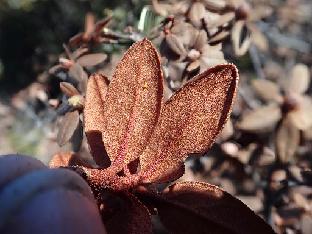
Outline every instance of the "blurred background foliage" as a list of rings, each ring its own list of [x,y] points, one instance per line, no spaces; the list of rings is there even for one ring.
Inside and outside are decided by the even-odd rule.
[[[136,25],[139,18],[141,9],[148,1],[131,0],[127,1],[117,0],[113,1],[105,0],[6,0],[0,0],[0,92],[2,95],[11,94],[20,89],[25,87],[33,81],[37,79],[37,75],[46,70],[51,63],[56,60],[58,55],[63,51],[62,44],[72,36],[78,32],[83,30],[84,17],[87,12],[91,11],[100,19],[114,12],[113,17],[115,24],[110,28],[121,29],[129,25]]]

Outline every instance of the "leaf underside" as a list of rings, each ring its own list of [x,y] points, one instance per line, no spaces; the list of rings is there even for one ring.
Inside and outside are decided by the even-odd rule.
[[[237,85],[238,75],[236,67],[230,64],[219,65],[207,70],[196,77],[178,91],[165,103],[158,123],[146,149],[140,157],[141,169],[144,178],[144,182],[152,182],[163,181],[164,178],[176,171],[188,154],[193,153],[201,153],[207,151],[226,122],[230,112]]]
[[[85,102],[84,115],[84,123],[86,135],[90,148],[93,157],[96,163],[100,166],[104,167],[108,167],[110,163],[109,159],[104,148],[102,137],[102,133],[104,129],[104,104],[109,82],[107,78],[100,74],[93,74],[89,79],[87,86],[86,98]]]
[[[139,157],[145,147],[148,140],[155,127],[160,111],[163,92],[163,80],[158,53],[152,44],[145,39],[136,43],[127,51],[122,59],[117,66],[111,82],[109,86],[104,106],[103,118],[104,122],[103,127],[103,139],[105,147],[112,162],[116,166],[121,167],[134,160]]]

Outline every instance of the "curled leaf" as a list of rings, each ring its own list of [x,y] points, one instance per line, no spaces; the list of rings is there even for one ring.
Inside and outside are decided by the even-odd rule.
[[[59,130],[57,136],[57,143],[61,146],[65,145],[72,137],[75,131],[79,125],[79,112],[77,111],[73,111],[75,112],[70,112],[66,113],[59,127]]]
[[[250,35],[247,35],[243,40],[242,37],[242,33],[245,26],[245,22],[242,20],[238,20],[234,25],[231,32],[231,36],[233,45],[234,51],[237,56],[241,56],[245,54],[249,48],[251,41]]]
[[[134,44],[126,53],[116,68],[113,78],[110,84],[104,105],[103,121],[103,141],[108,154],[112,161],[116,160],[114,165],[119,166],[124,165],[131,161],[136,159],[142,153],[149,138],[154,129],[160,112],[161,103],[163,92],[163,80],[158,53],[150,41],[145,39]]]
[[[109,165],[109,160],[105,152],[102,139],[102,133],[104,130],[104,108],[105,98],[107,91],[109,82],[107,78],[100,74],[95,74],[90,77],[87,85],[87,89],[85,102],[84,115],[84,124],[86,135],[90,148],[93,157],[96,163],[101,166],[106,167]]]
[[[162,110],[159,121],[147,147],[140,158],[141,166],[141,170],[145,182],[158,181],[177,170],[181,162],[191,153],[201,153],[209,149],[226,122],[231,108],[237,85],[238,79],[238,75],[236,67],[230,63],[225,65],[219,65],[212,68],[199,75],[186,84],[183,88],[176,92],[165,104]]]
[[[267,224],[243,203],[239,200],[215,186],[206,183],[194,182],[184,182],[180,183],[176,183],[165,190],[162,195],[168,201],[166,202],[156,204],[162,222],[169,230],[175,233],[181,233],[185,234],[192,233],[202,233],[233,234],[248,234],[252,233],[257,234],[264,234],[275,233],[268,224]]]

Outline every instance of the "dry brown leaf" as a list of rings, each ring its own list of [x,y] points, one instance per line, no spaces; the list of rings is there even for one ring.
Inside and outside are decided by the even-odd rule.
[[[276,151],[278,157],[282,162],[286,163],[293,159],[293,157],[299,145],[300,139],[300,131],[294,126],[289,118],[285,118],[282,122],[278,129],[276,133],[275,139],[275,143]]]
[[[198,233],[237,234],[264,234],[275,233],[268,224],[267,224],[243,203],[239,200],[215,186],[206,183],[194,182],[183,182],[172,185],[163,192],[163,196],[168,201],[156,205],[162,222],[168,229],[174,233],[188,234],[189,233]]]
[[[290,79],[289,80],[287,84],[286,90],[290,92],[301,94],[302,94],[309,88],[310,78],[309,70],[307,66],[303,64],[296,64],[291,71]]]
[[[252,81],[252,84],[253,88],[260,97],[261,98],[265,101],[275,101],[279,103],[282,102],[282,97],[280,93],[280,89],[276,84],[271,81],[262,79],[256,79]]]
[[[125,165],[129,162],[138,158],[144,149],[147,142],[156,124],[160,111],[163,92],[163,80],[158,53],[150,41],[144,39],[131,46],[117,66],[112,80],[109,86],[108,91],[104,105],[104,110],[103,117],[104,123],[103,138],[104,144],[109,156],[116,166],[120,166]]]
[[[107,78],[100,74],[95,74],[90,77],[88,82],[86,96],[84,112],[84,125],[87,139],[90,147],[91,153],[95,161],[99,166],[106,167],[109,165],[109,160],[105,152],[102,139],[102,133],[104,130],[104,108],[105,98],[107,91],[109,82]]]
[[[168,100],[164,106],[158,123],[147,147],[140,158],[141,168],[145,182],[158,181],[175,171],[183,160],[191,153],[200,153],[207,150],[211,145],[223,127],[227,119],[235,93],[238,80],[238,73],[236,67],[230,64],[216,66],[199,75],[186,84],[183,88],[178,91]]]
[[[102,53],[93,53],[95,54],[90,54],[84,55],[77,59],[77,63],[81,65],[83,67],[90,67],[95,66],[99,64],[104,62],[107,58],[107,55]]]
[[[79,124],[79,112],[77,111],[73,111],[75,112],[70,112],[66,113],[59,127],[59,130],[57,136],[57,143],[61,146],[65,145],[72,137]]]
[[[280,109],[278,105],[274,103],[268,104],[270,105],[260,107],[251,111],[251,112],[244,114],[242,118],[238,124],[237,125],[238,128],[242,130],[254,132],[265,132],[271,130],[276,124],[281,117],[281,113]]]

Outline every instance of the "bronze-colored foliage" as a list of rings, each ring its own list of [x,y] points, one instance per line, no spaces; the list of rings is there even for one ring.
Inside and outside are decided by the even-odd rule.
[[[232,64],[217,65],[200,74],[191,80],[163,104],[162,98],[163,88],[163,80],[158,53],[150,41],[145,39],[134,44],[126,53],[116,69],[112,80],[109,85],[105,76],[96,74],[91,77],[88,83],[84,114],[85,128],[92,154],[100,168],[92,168],[81,166],[77,166],[72,169],[81,174],[89,184],[97,198],[101,211],[103,220],[109,233],[151,233],[151,222],[150,213],[154,213],[157,208],[161,218],[165,217],[164,224],[176,233],[189,233],[188,229],[181,229],[171,222],[175,221],[199,225],[194,230],[204,233],[232,233],[266,233],[273,233],[272,229],[241,202],[214,186],[203,183],[180,183],[172,186],[162,192],[156,189],[158,183],[174,180],[180,177],[184,171],[184,161],[190,153],[202,153],[208,150],[228,119],[236,89],[238,80],[238,73],[236,67]],[[99,134],[103,135],[103,143],[108,154],[111,165],[104,165],[103,161],[107,161],[105,153],[100,151],[101,138]],[[230,212],[235,213],[234,217],[240,217],[234,219]],[[200,206],[195,205],[200,200]],[[176,214],[175,218],[170,214]]]
[[[188,154],[193,153],[201,153],[205,151],[210,147],[217,135],[221,130],[226,122],[231,106],[237,83],[238,74],[236,68],[232,65],[220,65],[210,69],[194,78],[181,89],[178,91],[165,103],[157,126],[146,149],[141,156],[141,170],[146,174],[143,178],[147,181],[156,181],[173,169],[177,169],[180,162],[185,159]]]
[[[93,74],[89,79],[87,87],[87,91],[84,112],[84,128],[90,147],[91,152],[96,163],[101,166],[109,166],[109,160],[106,155],[102,140],[102,133],[104,130],[104,104],[109,82],[105,76],[98,74]]]
[[[163,93],[163,80],[158,55],[155,48],[146,39],[135,44],[127,51],[115,70],[112,81],[109,86],[104,105],[103,120],[104,121],[102,134],[105,147],[114,165],[119,165],[126,164],[135,159],[141,154],[156,124],[160,111],[161,101]]]

